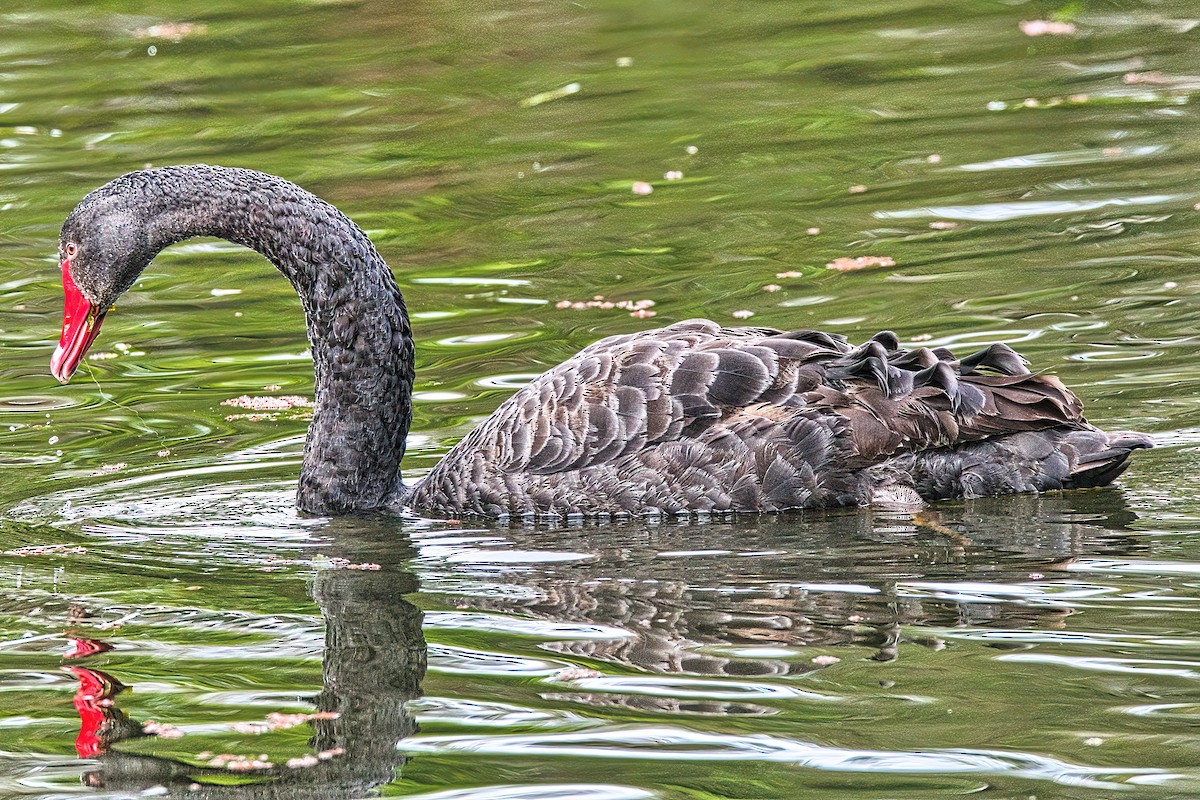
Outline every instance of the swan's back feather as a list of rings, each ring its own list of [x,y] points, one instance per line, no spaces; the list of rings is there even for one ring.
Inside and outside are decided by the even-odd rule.
[[[690,320],[661,329],[604,338],[526,385],[462,440],[404,499],[410,507],[456,514],[545,515],[754,511],[868,503],[882,490],[903,487],[930,499],[1089,485],[1120,472],[1131,449],[1149,444],[1135,434],[1113,440],[1084,421],[1080,401],[1054,377],[1030,373],[1021,357],[1001,343],[959,361],[946,349],[901,350],[896,336],[887,331],[854,348],[839,336],[813,331],[786,332],[763,328],[723,328],[706,320]]]

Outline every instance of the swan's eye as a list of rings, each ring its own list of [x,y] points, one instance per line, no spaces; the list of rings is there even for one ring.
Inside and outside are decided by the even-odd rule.
[[[73,258],[77,255],[78,249],[78,245],[74,242],[68,242],[65,247],[64,251],[68,259],[69,258]]]

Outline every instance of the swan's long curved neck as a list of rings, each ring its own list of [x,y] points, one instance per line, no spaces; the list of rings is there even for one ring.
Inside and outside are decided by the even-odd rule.
[[[191,236],[216,236],[252,248],[266,257],[289,279],[302,300],[315,366],[315,407],[306,445],[298,492],[300,509],[318,514],[378,510],[394,503],[402,491],[400,465],[410,424],[413,375],[413,343],[405,303],[389,269],[364,232],[337,209],[290,182],[254,171],[202,166],[160,168],[140,174],[154,176],[162,191],[147,213],[147,232],[154,251]]]

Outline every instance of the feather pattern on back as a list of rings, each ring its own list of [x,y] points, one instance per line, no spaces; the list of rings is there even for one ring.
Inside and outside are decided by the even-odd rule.
[[[1094,485],[1111,481],[1122,470],[1132,449],[1150,446],[1144,436],[1105,434],[1084,421],[1080,402],[1057,378],[1031,373],[1020,355],[998,343],[959,361],[946,349],[901,350],[895,334],[884,332],[856,348],[834,333],[722,327],[705,320],[689,320],[661,329],[603,338],[525,386],[473,430],[403,499],[413,509],[498,517],[753,512],[863,504],[900,493],[928,500]]]

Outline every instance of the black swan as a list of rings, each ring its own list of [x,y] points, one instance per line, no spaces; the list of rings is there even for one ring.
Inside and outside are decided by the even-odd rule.
[[[259,251],[291,281],[303,304],[315,367],[315,405],[298,486],[298,506],[306,512],[333,514],[407,508],[428,515],[565,518],[779,511],[802,508],[921,501],[1105,485],[1124,471],[1132,450],[1152,445],[1137,433],[1104,433],[1083,419],[1080,400],[1053,376],[1031,374],[1023,358],[1001,343],[959,360],[944,348],[902,350],[894,333],[882,332],[856,348],[834,333],[722,327],[703,319],[601,339],[516,392],[411,487],[402,481],[400,468],[410,424],[414,345],[405,303],[388,267],[363,231],[330,204],[282,178],[243,169],[188,164],[126,173],[87,195],[64,221],[59,248],[65,303],[61,340],[52,358],[52,374],[65,383],[93,343],[109,308],[164,247],[194,236],[216,236]]]

